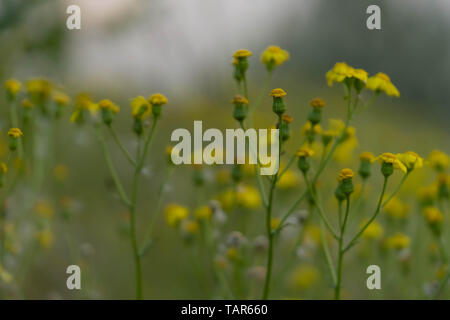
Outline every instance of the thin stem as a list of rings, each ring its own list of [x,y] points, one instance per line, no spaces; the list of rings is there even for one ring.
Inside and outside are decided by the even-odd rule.
[[[374,213],[370,219],[350,241],[347,246],[343,249],[344,251],[345,252],[350,249],[364,232],[367,228],[375,219],[381,210],[383,198],[386,190],[388,180],[388,176],[385,176],[382,190],[379,199],[377,207]]]
[[[334,238],[338,239],[338,236],[336,232],[333,228],[324,214],[324,213],[318,201],[314,191],[313,190],[306,173],[304,172],[303,174],[306,184],[315,206],[316,206],[318,212],[321,219],[324,223],[329,232],[333,235]]]
[[[113,138],[113,139],[119,148],[130,163],[134,166],[136,166],[136,164],[129,152],[126,149],[120,141],[119,137],[118,137],[116,132],[113,128],[112,126],[107,126]]]
[[[345,251],[344,249],[343,251],[343,241],[345,233],[345,230],[349,213],[350,205],[350,197],[351,196],[347,195],[346,200],[346,209],[343,223],[341,229],[338,246],[338,263],[337,276],[337,280],[335,288],[335,300],[339,300],[340,299],[340,295],[342,279],[342,273],[343,259]]]
[[[388,198],[382,203],[381,208],[385,207],[388,202],[396,195],[401,188],[405,181],[408,177],[411,171],[406,171],[408,172],[404,175],[399,183],[396,188]]]
[[[327,264],[328,268],[329,268],[333,283],[335,287],[337,283],[337,279],[335,270],[331,257],[326,239],[325,228],[324,222],[321,219],[320,224],[320,229],[321,237],[322,247]]]
[[[119,195],[123,203],[129,208],[131,204],[126,194],[122,184],[114,166],[104,138],[101,131],[101,127],[97,125],[95,129],[96,134],[101,146],[106,162],[108,168],[112,177]]]

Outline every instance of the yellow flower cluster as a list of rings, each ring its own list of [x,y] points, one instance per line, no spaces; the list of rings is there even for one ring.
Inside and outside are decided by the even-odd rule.
[[[174,227],[178,226],[179,222],[187,218],[189,214],[189,210],[186,207],[173,203],[166,206],[165,210],[165,214],[166,220],[169,226]]]
[[[10,130],[9,128],[8,135],[10,137],[12,137],[16,139],[22,137],[20,136],[24,136],[23,135],[22,131],[18,128],[11,128]]]
[[[354,174],[352,170],[348,168],[347,168],[340,170],[340,171],[338,175],[338,181],[342,181],[344,180],[353,178]]]
[[[280,88],[276,88],[276,89],[271,90],[270,96],[278,98],[281,98],[287,95],[287,94],[284,90]]]
[[[399,91],[398,90],[392,83],[390,79],[386,74],[380,72],[376,74],[376,75],[369,78],[367,80],[366,86],[367,88],[376,92],[383,92],[387,94],[388,96],[392,96],[399,97],[400,95]]]
[[[115,114],[117,114],[120,110],[119,106],[118,106],[108,99],[102,99],[98,104],[98,108],[108,110]]]
[[[380,163],[381,164],[385,163],[390,164],[392,164],[394,169],[397,169],[402,171],[405,173],[407,172],[407,168],[406,167],[398,158],[395,154],[389,153],[384,153],[377,157],[377,158]]]
[[[275,45],[267,47],[262,54],[261,59],[262,63],[266,65],[269,69],[273,68],[273,66],[278,66],[282,64],[289,59],[289,52],[280,48],[279,46],[273,46]]]
[[[365,83],[368,79],[368,74],[365,70],[361,69],[356,69],[348,65],[344,62],[337,62],[331,70],[327,72],[326,77],[329,86],[332,86],[335,81],[339,83],[343,82],[347,79],[357,79]]]

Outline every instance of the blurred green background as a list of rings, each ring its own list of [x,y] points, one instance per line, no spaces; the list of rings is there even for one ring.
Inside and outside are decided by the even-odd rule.
[[[88,91],[98,100],[108,97],[122,107],[122,112],[114,124],[121,138],[131,150],[136,147],[128,113],[129,98],[161,91],[169,98],[141,187],[137,231],[142,233],[156,203],[157,193],[166,165],[165,147],[169,143],[172,130],[182,127],[192,129],[193,120],[203,120],[204,127],[231,128],[236,127],[229,101],[236,92],[232,77],[231,56],[236,49],[248,47],[255,55],[250,59],[249,80],[250,96],[256,97],[263,85],[264,67],[259,61],[259,53],[268,45],[277,44],[290,52],[292,58],[274,73],[272,86],[287,90],[289,112],[294,118],[293,129],[297,137],[308,112],[308,101],[318,95],[327,101],[326,117],[343,118],[345,109],[340,88],[328,89],[324,75],[337,61],[345,61],[353,66],[364,68],[371,74],[381,71],[388,74],[401,93],[401,99],[392,100],[383,97],[358,116],[355,123],[359,146],[354,155],[369,149],[375,153],[413,150],[424,155],[437,148],[450,152],[449,140],[450,62],[450,3],[446,1],[423,2],[418,0],[377,1],[355,0],[326,1],[322,0],[195,1],[83,0],[0,0],[0,79],[2,83],[9,78],[45,77],[60,85],[72,96],[81,91]],[[74,199],[76,209],[69,225],[57,219],[53,222],[54,242],[51,248],[31,256],[21,290],[13,290],[5,297],[48,298],[129,298],[134,294],[134,270],[127,230],[126,213],[113,195],[114,190],[94,135],[86,128],[81,129],[68,123],[69,110],[56,136],[58,156],[55,162],[68,167],[68,176],[62,185],[55,182],[50,170],[40,195],[57,207],[59,197],[66,195]],[[195,252],[160,218],[157,223],[156,242],[144,260],[145,298],[209,298],[209,291],[200,287]],[[386,274],[386,293],[372,293],[365,288],[365,266],[354,257],[344,274],[350,279],[345,288],[349,298],[409,298],[422,296],[422,284],[432,280],[432,269],[424,263],[419,272],[397,280]],[[192,208],[215,196],[214,168],[206,168],[206,186],[193,190],[191,179],[192,168],[184,166],[177,169],[168,185],[164,203],[177,202]],[[308,292],[285,291],[284,281],[273,293],[275,298],[327,298],[327,276],[323,275],[319,283]],[[81,292],[69,292],[65,286],[65,268],[81,256],[84,286]],[[371,4],[379,4],[382,11],[382,31],[368,31],[365,25],[366,7]],[[66,7],[71,4],[79,4],[82,12],[82,30],[66,30]],[[117,149],[112,153],[125,184],[130,185],[132,172]],[[268,96],[257,119],[257,126],[266,127],[274,124]],[[0,129],[7,130],[7,103],[2,97]],[[281,199],[290,203],[298,191],[291,191]],[[404,198],[413,201],[415,192],[407,189]],[[319,266],[323,263],[318,253],[310,262]],[[389,271],[396,275],[398,266],[385,265]],[[11,260],[10,269],[19,268],[18,261]],[[297,146],[294,138],[288,146],[292,152]],[[262,224],[263,211],[253,212],[254,220],[260,215]],[[329,169],[329,177],[334,177],[337,167]],[[28,228],[22,227],[20,232],[26,234]],[[14,202],[22,200],[19,192]]]

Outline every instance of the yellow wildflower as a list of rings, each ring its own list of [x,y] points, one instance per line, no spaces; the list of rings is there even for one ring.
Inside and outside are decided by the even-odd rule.
[[[53,172],[54,177],[59,181],[63,181],[67,179],[69,172],[69,170],[67,166],[63,164],[59,164],[54,167]]]
[[[189,213],[189,211],[187,208],[177,204],[170,204],[166,206],[165,210],[165,214],[166,220],[169,226],[174,227],[176,227],[179,223],[181,221],[187,218]]]
[[[231,261],[236,261],[238,258],[238,252],[237,248],[233,247],[231,247],[227,249],[226,254],[227,258]]]
[[[424,160],[417,153],[410,151],[406,151],[408,152],[397,154],[397,158],[406,166],[407,170],[412,170],[416,168],[420,168],[423,166]]]
[[[70,99],[69,98],[65,93],[61,92],[55,92],[53,96],[53,100],[56,104],[60,106],[64,106],[67,105]]]
[[[390,199],[390,200],[384,207],[383,209],[386,214],[391,217],[397,219],[403,219],[407,217],[409,213],[410,209],[410,207],[405,203],[396,197],[394,197]]]
[[[54,239],[52,232],[49,230],[43,230],[45,231],[40,231],[35,233],[35,236],[39,243],[42,248],[46,249],[50,248],[53,243]]]
[[[300,289],[304,289],[309,288],[316,283],[317,283],[320,278],[320,274],[318,270],[314,266],[310,265],[301,266],[296,268],[293,272],[290,277],[290,282],[293,288]]]
[[[260,207],[261,205],[261,199],[259,193],[255,187],[247,185],[241,185],[237,188],[236,197],[236,203],[247,209],[255,209]]]
[[[85,93],[81,93],[76,97],[75,104],[75,109],[70,118],[70,121],[73,122],[82,123],[84,120],[84,111],[87,110],[92,116],[96,115],[99,108],[98,104],[94,103],[89,95]]]
[[[279,179],[276,186],[280,189],[285,190],[294,188],[298,183],[299,182],[299,178],[296,172],[292,170],[288,169],[284,173]]]
[[[23,137],[23,135],[22,131],[18,128],[11,128],[10,130],[9,128],[8,135],[10,137],[12,137],[16,139],[20,138],[22,135]]]
[[[313,134],[321,134],[322,130],[322,127],[318,124],[317,124],[312,127],[312,123],[309,121],[307,121],[303,126],[301,130],[301,134],[305,136],[311,131],[311,127],[312,129]]]
[[[151,105],[160,105],[158,106],[164,105],[168,103],[168,99],[163,95],[159,93],[157,93],[152,95],[151,95],[148,100]]]
[[[362,152],[359,157],[360,160],[363,161],[374,162],[375,160],[375,156],[370,152]]]
[[[388,96],[392,96],[399,97],[400,95],[399,91],[398,90],[392,83],[390,79],[386,74],[380,72],[376,74],[376,75],[369,78],[367,80],[366,86],[367,88],[376,92],[385,92]]]
[[[147,99],[146,99],[142,96],[138,96],[131,100],[130,104],[132,112],[132,116],[135,118],[142,119],[146,118],[151,112],[151,106]]]
[[[283,89],[279,88],[274,88],[276,89],[271,90],[270,96],[278,98],[281,98],[287,95],[287,94]]]
[[[248,57],[252,55],[252,54],[249,50],[245,49],[240,49],[236,51],[233,55],[233,57],[237,59],[242,58]]]
[[[383,228],[380,224],[375,221],[372,221],[367,227],[362,234],[362,237],[366,239],[378,239],[382,237],[384,232]],[[367,219],[361,223],[360,227],[362,228],[368,221]]]
[[[21,86],[21,84],[18,80],[14,79],[10,79],[6,81],[4,85],[5,87],[5,89],[9,97],[14,98],[20,90]]]
[[[230,188],[225,190],[218,195],[216,200],[219,201],[219,202],[221,206],[225,211],[229,211],[230,210],[234,207],[235,203],[235,194],[232,188]]]
[[[438,194],[438,186],[435,184],[430,184],[432,185],[420,187],[417,191],[417,195],[422,204],[426,204],[433,203],[433,202],[436,198]]]
[[[198,232],[200,228],[200,227],[197,221],[190,220],[188,221],[184,221],[182,225],[182,231],[186,232],[188,234],[194,234]]]
[[[320,98],[314,98],[314,99],[310,101],[310,106],[314,108],[321,108],[325,107],[326,104],[324,100]]]
[[[245,104],[247,105],[249,103],[247,99],[243,96],[241,95],[238,95],[234,96],[234,97],[231,102],[233,104]]]
[[[306,147],[301,147],[298,151],[297,149],[296,156],[299,157],[310,157],[314,155],[314,151],[310,148],[305,146]]]
[[[410,238],[406,235],[400,232],[397,232],[386,240],[386,247],[391,248],[399,250],[407,248],[410,244]]]
[[[272,217],[274,218],[271,218],[270,225],[272,231],[277,229],[279,226],[281,222],[280,218],[276,217]]]
[[[13,279],[13,276],[2,267],[2,265],[0,265],[0,280],[4,283],[8,284],[9,282],[10,284]]]
[[[338,180],[339,182],[344,180],[353,178],[354,174],[352,170],[348,168],[347,168],[340,170],[340,171],[338,175]]]
[[[203,219],[207,220],[211,218],[213,213],[213,211],[211,207],[207,205],[203,205],[205,206],[198,207],[194,212],[194,217],[198,220],[203,220]]]
[[[439,171],[442,171],[448,168],[450,160],[449,156],[445,153],[439,150],[433,150],[428,157],[428,160],[431,166],[435,169]]]
[[[397,169],[403,171],[405,174],[407,171],[407,169],[405,165],[399,160],[395,154],[389,153],[384,153],[377,157],[378,161],[379,159],[380,164],[386,163],[388,164],[392,164],[394,169]]]
[[[428,206],[423,209],[423,213],[426,219],[429,224],[437,224],[442,223],[443,219],[443,215],[436,207],[430,206]]]
[[[7,165],[3,162],[1,162],[0,165],[0,171],[2,174],[6,174],[8,170]]]
[[[101,109],[105,109],[110,111],[115,114],[117,114],[120,110],[119,106],[118,106],[108,99],[103,99],[98,103],[98,107]]]
[[[28,93],[31,98],[34,102],[41,103],[49,97],[51,93],[52,87],[51,83],[48,80],[44,79],[33,79],[28,81],[26,85]]]
[[[40,217],[45,218],[52,218],[54,215],[54,209],[53,207],[48,201],[44,200],[38,200],[34,205],[34,209],[35,211]]]
[[[274,66],[278,66],[282,64],[287,60],[289,59],[289,52],[280,48],[281,47],[275,46],[270,46],[264,50],[262,54],[261,59],[262,63],[266,65],[269,70],[271,70]]]
[[[344,62],[337,62],[332,69],[327,72],[326,77],[329,86],[332,86],[335,81],[339,83],[343,82],[347,79],[353,79],[351,78],[357,79],[364,83],[368,80],[368,75],[366,71],[362,69],[355,69]]]
[[[30,109],[34,108],[34,104],[29,100],[30,99],[24,98],[21,103],[22,107],[26,109]]]

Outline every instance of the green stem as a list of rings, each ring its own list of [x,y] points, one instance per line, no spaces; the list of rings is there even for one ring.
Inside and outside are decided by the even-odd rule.
[[[325,226],[323,221],[321,219],[320,224],[320,229],[321,237],[322,247],[327,264],[328,268],[329,268],[333,283],[335,287],[337,283],[337,279],[335,269],[332,261],[327,242],[325,231]]]
[[[120,141],[119,136],[118,138],[116,131],[111,127],[113,126],[108,126],[109,132],[110,132],[113,139],[119,148],[130,163],[134,166],[136,166],[136,164],[129,152],[126,149]]]
[[[343,251],[343,240],[344,238],[346,225],[350,207],[350,197],[351,196],[347,195],[346,200],[346,210],[343,223],[341,229],[338,246],[338,260],[337,279],[335,289],[335,300],[339,300],[340,299],[340,295],[342,279],[342,273],[343,259],[345,251],[344,249]]]
[[[106,162],[108,168],[112,177],[119,195],[123,203],[129,208],[131,204],[120,180],[113,163],[104,138],[102,134],[100,125],[96,125],[95,128],[96,134],[101,146]]]
[[[405,181],[408,177],[411,171],[406,171],[408,172],[404,175],[399,183],[396,188],[388,198],[382,203],[381,208],[385,207],[388,202],[396,195],[401,188]]]
[[[385,176],[382,191],[379,198],[378,204],[376,210],[370,219],[351,240],[348,244],[343,250],[345,252],[351,248],[367,228],[375,219],[381,210],[383,198],[386,190],[388,180],[388,176]]]

